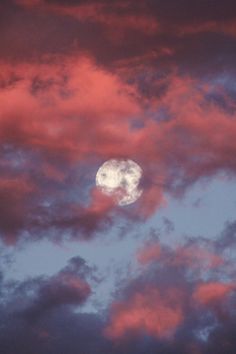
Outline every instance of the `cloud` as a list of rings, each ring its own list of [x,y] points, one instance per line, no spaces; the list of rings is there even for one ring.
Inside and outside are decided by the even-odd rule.
[[[236,246],[236,222],[234,221],[228,221],[226,224],[224,229],[220,237],[217,241],[217,242],[216,246],[218,250],[224,251],[228,249],[233,248]]]
[[[132,62],[138,58],[143,59],[152,56],[152,60],[144,62],[147,72],[152,64],[157,69],[161,67],[164,71],[177,68],[181,71],[197,77],[211,76],[222,72],[222,67],[234,73],[235,51],[235,5],[232,0],[225,1],[223,6],[221,1],[208,2],[207,7],[205,2],[201,1],[190,7],[186,0],[181,1],[178,6],[171,0],[167,2],[147,0],[139,4],[133,1],[115,1],[111,3],[107,1],[23,1],[18,0],[17,4],[22,6],[24,10],[24,16],[30,16],[22,27],[26,26],[32,27],[30,19],[33,14],[41,26],[46,24],[46,30],[50,44],[47,48],[47,52],[55,51],[60,53],[70,50],[75,50],[88,52],[100,62],[109,66],[118,60]],[[42,44],[41,33],[32,42],[36,52],[45,52],[46,46]],[[68,35],[64,33],[65,22]],[[56,25],[57,29],[56,34],[52,24]],[[11,32],[6,32],[13,40]],[[28,56],[32,55],[32,51],[28,52]],[[51,21],[46,22],[47,16]]]
[[[10,311],[14,318],[21,318],[33,324],[38,322],[43,317],[56,311],[63,306],[70,306],[74,307],[83,305],[91,294],[91,288],[85,278],[90,278],[91,272],[92,271],[80,257],[74,257],[69,261],[68,265],[56,274],[50,277],[43,276],[32,279],[28,279],[20,283],[13,283],[11,287],[12,301],[15,303]]]
[[[143,72],[149,72],[151,67],[164,73],[174,69],[197,78],[201,77],[204,79],[222,74],[222,67],[234,77],[235,47],[234,38],[235,6],[232,0],[227,0],[223,5],[219,0],[215,1],[214,6],[210,1],[207,7],[205,2],[199,2],[191,8],[187,1],[182,1],[177,6],[170,0],[165,5],[162,1],[156,2],[148,0],[138,4],[132,0],[125,2],[115,1],[111,3],[107,1],[32,1],[4,2],[4,16],[1,20],[3,25],[0,43],[2,48],[1,57],[12,61],[27,60],[41,61],[42,56],[85,53],[95,58],[96,62],[109,68],[114,67],[115,63],[128,62],[131,69],[140,61],[143,66]]]
[[[148,245],[144,248],[139,251],[137,257],[138,261],[142,264],[147,264],[154,260],[157,261],[161,254],[161,248],[160,244],[156,243],[158,244],[152,244]]]
[[[227,284],[214,282],[210,282],[205,284],[204,283],[199,285],[195,291],[194,295],[193,296],[195,300],[202,304],[206,304],[206,305],[212,302],[216,302],[225,298],[234,288],[232,284]]]
[[[18,0],[17,4],[24,6],[27,8],[33,8],[35,7],[42,11],[50,12],[61,16],[69,16],[73,17],[81,22],[96,23],[105,27],[109,32],[113,39],[117,37],[117,31],[119,31],[118,39],[124,31],[124,33],[128,30],[133,30],[139,32],[143,32],[148,35],[154,34],[158,28],[158,24],[154,16],[143,13],[132,13],[129,8],[129,6],[126,2],[120,3],[117,2],[112,4],[99,2],[81,3],[70,3],[72,4],[56,2],[52,3],[45,1],[32,1]]]
[[[125,303],[116,303],[112,305],[111,314],[111,322],[104,333],[109,337],[114,339],[122,337],[129,334],[129,331],[145,333],[161,338],[169,337],[181,323],[183,319],[182,309],[179,303],[180,295],[177,289],[174,288],[166,290],[165,297],[162,297],[157,289],[150,288],[137,292]]]
[[[29,320],[34,322],[47,311],[51,311],[62,305],[79,305],[83,304],[89,295],[91,291],[89,285],[84,281],[80,279],[76,276],[67,275],[63,274],[65,275],[60,275],[42,285],[39,289],[38,294],[31,305],[23,312],[25,317]]]
[[[195,241],[188,240],[183,246],[176,246],[171,248],[158,242],[150,241],[137,254],[137,259],[141,267],[139,275],[127,281],[118,293],[117,297],[111,305],[105,335],[113,340],[124,341],[129,337],[150,336],[159,340],[173,340],[178,342],[182,332],[196,343],[202,330],[213,334],[216,322],[220,324],[226,318],[228,322],[233,315],[230,311],[230,302],[235,296],[235,287],[233,279],[228,267],[230,260],[222,257],[215,252],[215,242]],[[223,281],[222,278],[228,278],[228,281]]]
[[[235,2],[231,0],[199,1],[148,0],[142,1],[26,0],[4,1],[0,4],[1,35],[0,40],[0,106],[0,238],[10,247],[21,241],[37,241],[42,237],[58,243],[62,240],[90,240],[121,224],[134,225],[145,222],[161,207],[165,207],[170,197],[180,198],[196,183],[223,175],[225,179],[234,179],[236,170],[235,75]],[[104,354],[136,353],[189,354],[235,353],[235,258],[232,251],[235,246],[235,222],[230,221],[215,242],[189,239],[181,245],[169,247],[159,242],[147,242],[132,260],[138,268],[136,273],[120,282],[112,295],[111,304],[102,313],[90,314],[80,312],[96,287],[92,272],[80,258],[73,259],[58,273],[49,277],[43,276],[18,282],[5,280],[5,268],[0,273],[1,296],[0,307],[0,348],[3,353],[35,354],[36,348],[39,353]],[[111,158],[131,158],[141,166],[144,173],[141,181],[142,195],[136,204],[120,209],[94,185],[96,171],[104,161]],[[167,233],[173,231],[173,226],[165,221]]]
[[[3,187],[2,209],[5,216],[4,224],[1,229],[5,234],[7,230],[7,220],[15,215],[15,223],[9,222],[9,228],[16,233],[21,232],[27,229],[57,225],[62,227],[71,224],[88,231],[96,228],[102,215],[106,215],[115,203],[95,190],[91,192],[87,187],[87,199],[91,196],[91,202],[78,195],[78,201],[72,202],[67,192],[68,177],[74,169],[74,175],[71,179],[73,188],[79,187],[83,190],[84,177],[77,176],[75,167],[86,163],[87,159],[91,159],[91,164],[99,167],[98,162],[118,154],[125,157],[130,149],[134,151],[137,144],[135,136],[130,130],[129,121],[140,112],[140,108],[135,97],[135,91],[129,86],[121,82],[116,76],[96,67],[89,59],[83,58],[70,60],[66,58],[60,63],[40,64],[21,64],[13,69],[10,65],[2,64],[2,83],[3,87],[0,93],[2,103],[2,115],[0,121],[2,145],[2,164],[5,176],[1,183]],[[95,181],[89,175],[89,183],[93,186]],[[19,193],[19,202],[13,198]],[[45,204],[55,206],[49,209]],[[10,194],[6,192],[6,188],[11,190]],[[67,211],[62,207],[67,204]],[[109,99],[106,98],[109,91]],[[18,187],[21,182],[22,188]],[[86,209],[85,203],[89,204]]]
[[[202,269],[207,270],[216,269],[224,266],[225,261],[223,257],[214,250],[207,249],[205,245],[198,244],[194,241],[187,243],[182,246],[176,246],[175,250],[172,253],[163,246],[158,242],[154,242],[150,241],[142,248],[138,251],[137,255],[137,259],[140,264],[144,266],[149,265],[156,262],[161,262],[169,266],[179,267],[183,267],[187,266],[189,270],[190,269]]]
[[[234,276],[230,273],[229,263],[234,264],[226,254],[221,255],[217,250],[218,238],[214,241],[186,239],[181,248],[167,246],[152,240],[153,249],[159,249],[158,254],[153,254],[148,262],[140,263],[138,271],[126,279],[121,280],[112,296],[112,303],[102,313],[90,314],[77,311],[88,300],[91,293],[96,287],[96,273],[79,257],[72,258],[62,270],[50,277],[44,276],[19,282],[9,282],[2,278],[1,285],[3,291],[0,306],[1,320],[0,318],[1,329],[0,342],[5,354],[11,353],[16,345],[19,353],[33,353],[36,347],[46,353],[57,353],[60,347],[71,354],[87,352],[104,353],[110,353],[113,347],[115,354],[122,352],[133,353],[134,349],[139,354],[149,351],[161,352],[165,354],[184,353],[196,353],[211,354],[217,347],[220,354],[225,353],[226,346],[230,354],[234,352],[235,312],[233,308],[235,301],[235,291]],[[224,263],[206,268],[205,263],[210,264],[213,252],[224,258]],[[151,244],[147,243],[137,254],[139,260]],[[190,262],[188,249],[196,250],[194,259]],[[210,262],[202,261],[202,249],[206,250],[203,256]]]
[[[99,231],[111,225],[116,219],[145,220],[149,217],[161,206],[166,205],[168,193],[177,198],[196,182],[223,173],[234,176],[236,167],[233,156],[236,149],[234,138],[236,126],[233,118],[235,103],[221,87],[222,97],[227,97],[224,107],[207,99],[218,88],[217,84],[210,85],[199,80],[182,77],[172,73],[160,81],[166,88],[156,97],[155,90],[147,96],[140,92],[137,82],[127,83],[119,73],[106,70],[97,65],[92,59],[82,56],[60,57],[50,57],[44,63],[20,63],[16,65],[2,63],[0,99],[3,101],[0,120],[2,147],[2,156],[1,163],[4,173],[3,184],[12,183],[12,189],[18,196],[19,203],[13,201],[10,194],[5,195],[2,207],[6,219],[0,224],[3,239],[8,243],[12,243],[24,234],[24,237],[33,232],[39,237],[46,230],[57,230],[58,238],[66,231],[74,237],[89,239]],[[137,162],[144,171],[141,186],[143,193],[138,202],[131,208],[124,211],[115,206],[113,201],[102,195],[94,187],[95,173],[99,166],[109,158],[130,158]],[[17,180],[27,187],[17,192]],[[11,218],[11,213],[15,221],[7,224],[7,220]]]
[[[189,8],[187,1],[183,1],[177,8],[170,0],[167,4],[146,1],[134,7],[133,1],[125,2],[120,2],[116,1],[111,4],[109,2],[93,1],[88,2],[80,1],[72,1],[68,2],[62,1],[32,0],[16,0],[16,3],[27,8],[35,8],[39,10],[54,13],[63,16],[71,16],[83,22],[95,22],[107,27],[111,30],[115,27],[119,32],[127,30],[135,30],[143,32],[148,35],[160,34],[164,33],[183,36],[201,33],[223,33],[227,35],[235,36],[235,17],[231,12],[234,5],[231,0],[226,2],[226,6],[222,7],[222,4],[218,0],[214,8],[210,5],[207,12],[205,8],[205,4],[199,3],[194,7],[195,11]],[[183,7],[189,16],[185,16]],[[201,18],[198,13],[201,13]]]
[[[13,244],[15,241],[15,234],[17,230],[24,228],[24,222],[26,210],[27,210],[28,200],[30,196],[34,191],[35,187],[29,180],[28,182],[28,176],[22,176],[22,178],[4,177],[0,178],[0,200],[1,198],[0,207],[1,219],[0,226],[3,233],[3,237],[7,244]]]

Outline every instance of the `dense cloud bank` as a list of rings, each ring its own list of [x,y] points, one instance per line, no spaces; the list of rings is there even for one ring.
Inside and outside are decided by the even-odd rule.
[[[51,58],[49,62],[37,63],[1,64],[1,88],[0,92],[1,108],[1,146],[0,209],[3,216],[0,222],[1,235],[5,242],[12,244],[21,237],[32,235],[36,238],[42,237],[61,238],[65,232],[73,238],[91,239],[99,231],[105,230],[119,219],[137,221],[147,219],[161,206],[165,205],[167,195],[180,196],[197,181],[221,174],[230,177],[235,175],[236,166],[234,157],[236,150],[235,140],[236,126],[234,117],[235,103],[233,96],[228,94],[224,86],[178,75],[172,73],[163,78],[156,79],[157,85],[161,85],[165,88],[155,96],[155,88],[151,95],[142,94],[139,89],[139,78],[132,84],[125,83],[120,75],[101,69],[93,60],[86,57],[64,57],[59,60]],[[143,170],[141,185],[144,192],[136,205],[124,211],[116,207],[112,198],[105,197],[95,186],[95,174],[100,164],[106,160],[114,157],[123,159],[130,158],[139,163]],[[150,86],[155,78],[151,77]],[[150,83],[144,82],[143,87]]]

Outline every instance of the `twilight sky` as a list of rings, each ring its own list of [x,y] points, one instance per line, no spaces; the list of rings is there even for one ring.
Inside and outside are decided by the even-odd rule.
[[[2,0],[0,4],[0,354],[235,354],[236,350],[236,71],[236,1],[230,0]],[[142,168],[143,174],[140,183],[142,195],[134,204],[119,206],[96,186],[95,179],[98,168],[109,159],[133,160]]]

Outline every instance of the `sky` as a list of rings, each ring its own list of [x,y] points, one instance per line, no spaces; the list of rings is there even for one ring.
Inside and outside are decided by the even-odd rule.
[[[236,3],[232,0],[123,0],[1,0],[0,8],[0,350],[2,354],[235,354],[236,350],[236,157]],[[142,173],[138,188],[142,192],[137,200],[127,205],[119,205],[113,194],[107,195],[96,183],[96,174],[100,167],[110,159],[120,161],[132,160],[140,166]]]

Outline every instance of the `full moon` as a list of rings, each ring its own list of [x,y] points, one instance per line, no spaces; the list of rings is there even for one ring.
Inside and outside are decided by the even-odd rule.
[[[140,166],[136,163],[130,159],[124,160],[114,159],[110,159],[103,164],[98,170],[96,176],[96,184],[98,188],[100,188],[103,193],[114,198],[117,204],[121,206],[127,205],[135,202],[141,195],[143,190],[139,188],[140,180],[142,176],[142,170]]]

